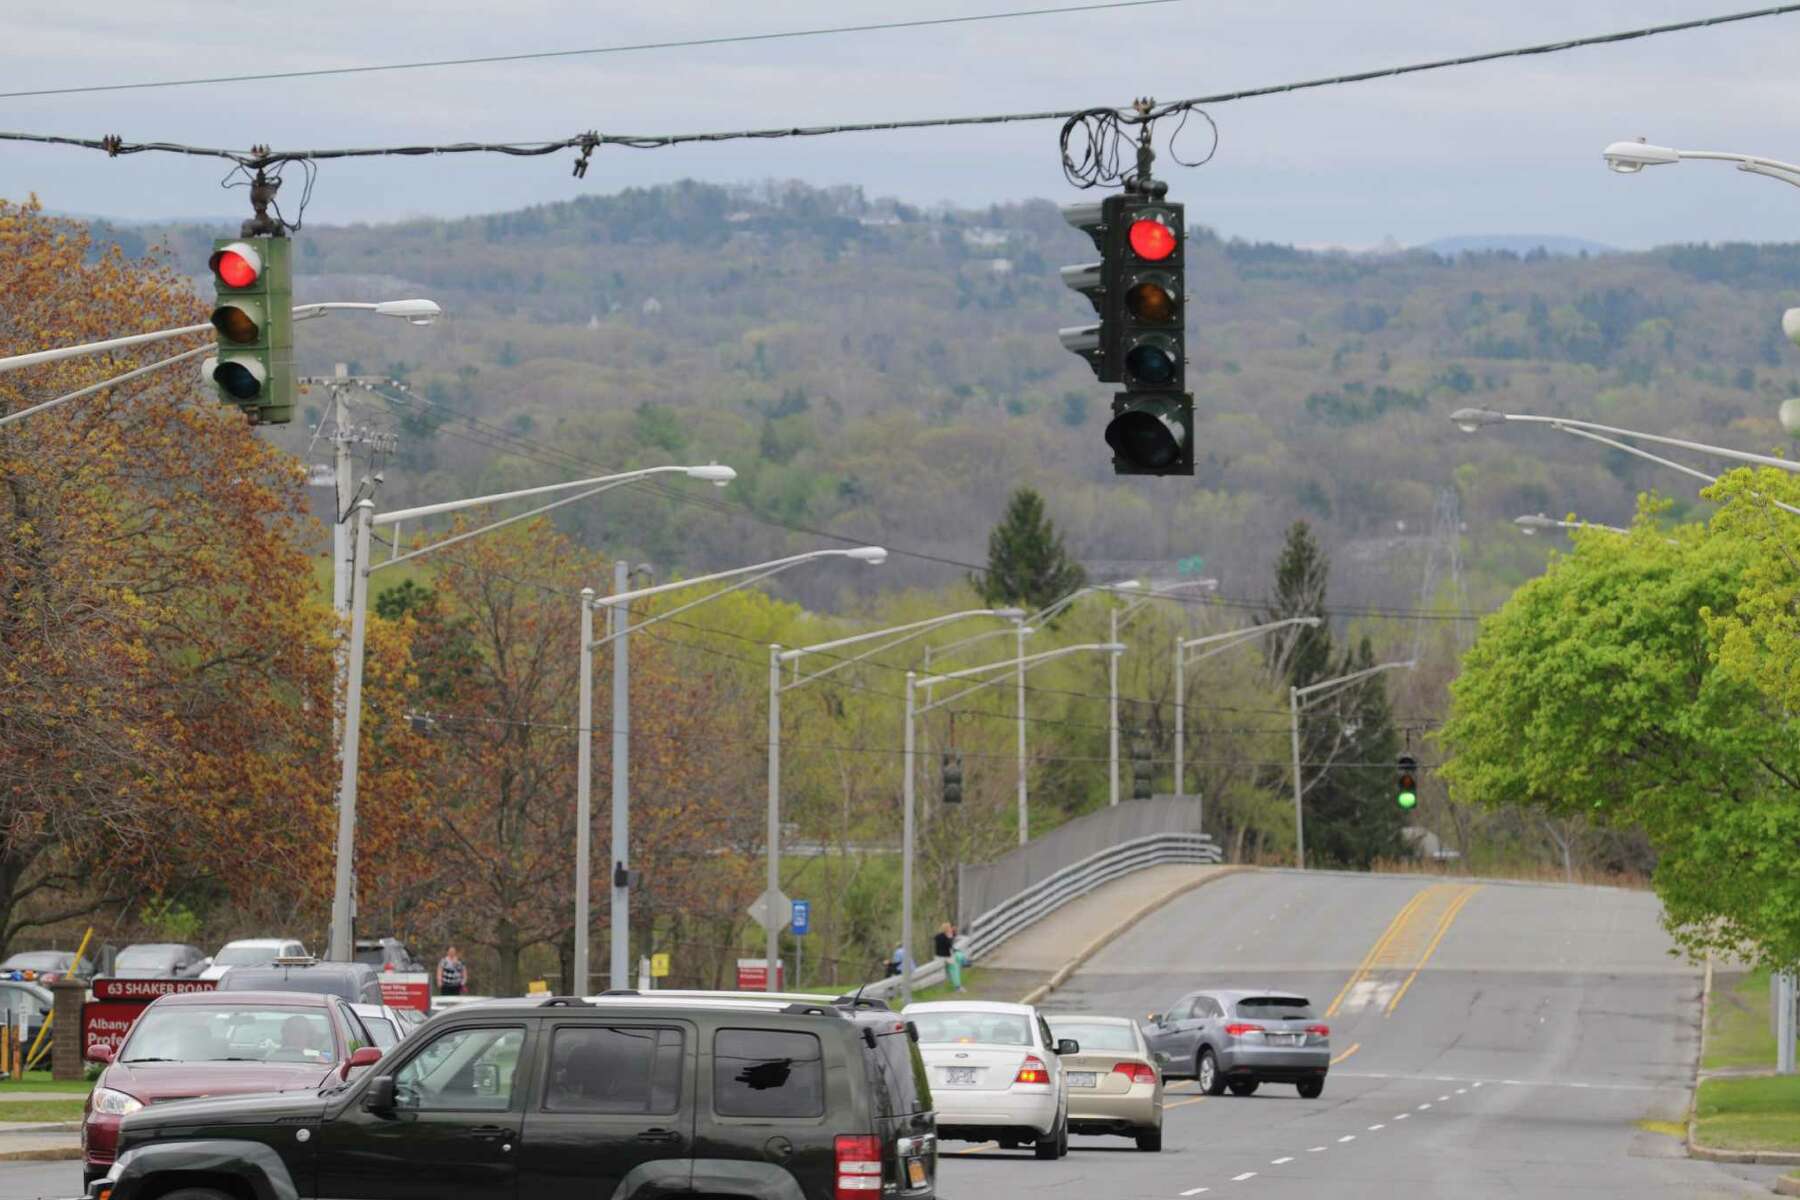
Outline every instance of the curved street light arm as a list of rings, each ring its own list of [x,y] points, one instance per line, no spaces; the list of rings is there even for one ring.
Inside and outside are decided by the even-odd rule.
[[[778,655],[779,661],[795,663],[793,680],[781,686],[784,691],[827,676],[836,671],[866,660],[894,647],[911,641],[947,624],[976,617],[991,616],[1014,620],[1023,615],[1018,609],[989,609],[985,608],[958,612],[815,644],[781,651]],[[840,659],[830,666],[805,676],[799,674],[799,661],[805,654],[825,652],[882,638],[888,639],[879,644],[852,656]],[[1008,633],[1012,631],[1003,629],[993,632]]]
[[[828,557],[848,557],[878,565],[885,557],[885,551],[878,547],[856,547],[847,549],[831,549],[811,551],[747,566],[600,597],[595,602],[596,607],[628,604],[640,599],[686,589],[708,583],[738,578],[747,574],[786,568],[800,563]]]
[[[1572,435],[1589,439],[1688,475],[1710,484],[1719,481],[1717,477],[1662,457],[1623,442],[1568,425],[1558,425],[1561,430]],[[1782,510],[1800,516],[1800,508],[1778,500],[1770,500],[1771,504]]]
[[[942,706],[990,686],[1008,681],[1012,677],[996,674],[1002,671],[1030,670],[1048,661],[1074,653],[1094,651],[1118,654],[1127,649],[1123,643],[1090,643],[1059,648],[1020,658],[1014,658],[917,680],[917,686],[926,687],[950,681],[994,673],[994,677],[986,679],[954,694],[916,708],[915,712],[921,714]]]
[[[712,601],[727,594],[741,590],[788,569],[797,564],[792,562],[741,578],[727,586],[680,605],[672,609],[649,616],[633,624],[623,624],[615,631],[589,643],[589,650],[596,650],[612,642],[618,638]],[[609,596],[591,601],[591,607],[620,605],[620,600]]]
[[[63,404],[130,381],[166,367],[212,351],[214,347],[210,345],[202,345],[78,390],[0,417],[0,427]]]
[[[1800,462],[1671,437],[1618,428],[1584,420],[1523,414],[1498,414],[1504,421],[1542,424],[1574,430],[1586,430],[1618,437],[1641,440],[1757,465],[1774,467],[1791,472],[1800,472]]]
[[[1304,699],[1318,693],[1326,693],[1318,698],[1324,699],[1335,690],[1339,690],[1383,672],[1402,669],[1410,670],[1416,666],[1416,660],[1379,664],[1375,666],[1343,676],[1319,682],[1303,688],[1292,689],[1296,699]]]

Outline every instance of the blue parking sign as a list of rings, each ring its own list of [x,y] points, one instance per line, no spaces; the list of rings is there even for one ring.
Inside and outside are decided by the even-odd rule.
[[[794,935],[799,936],[807,935],[810,928],[810,901],[804,900],[793,900],[791,908],[791,930]]]

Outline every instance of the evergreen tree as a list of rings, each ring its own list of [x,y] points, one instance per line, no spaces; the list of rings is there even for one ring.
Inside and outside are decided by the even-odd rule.
[[[987,570],[983,577],[970,580],[990,607],[1014,605],[1036,610],[1081,587],[1087,578],[1084,569],[1069,557],[1060,534],[1046,514],[1042,497],[1029,487],[1014,491],[1001,522],[990,532]]]
[[[1404,814],[1393,802],[1391,767],[1400,747],[1381,675],[1317,699],[1299,718],[1308,863],[1315,866],[1369,867],[1376,859],[1401,855]],[[1291,526],[1276,568],[1274,590],[1262,622],[1309,615],[1324,618],[1329,562],[1308,525],[1300,520]],[[1284,674],[1292,687],[1303,688],[1322,680],[1355,673],[1376,665],[1371,643],[1365,636],[1355,650],[1336,657],[1327,624],[1300,628],[1287,645]]]

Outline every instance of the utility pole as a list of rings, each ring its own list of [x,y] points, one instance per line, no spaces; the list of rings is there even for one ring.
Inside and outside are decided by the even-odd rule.
[[[630,987],[628,955],[629,943],[630,868],[629,839],[629,663],[628,653],[630,617],[628,604],[618,603],[609,608],[613,672],[611,784],[611,854],[614,864],[612,875],[609,989]],[[628,564],[622,560],[614,560],[614,594],[622,594],[630,588]]]

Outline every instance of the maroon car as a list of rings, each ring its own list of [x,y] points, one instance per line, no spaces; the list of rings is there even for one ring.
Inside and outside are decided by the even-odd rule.
[[[349,1073],[354,1053],[374,1043],[348,1004],[337,997],[311,993],[246,991],[185,993],[159,997],[138,1016],[116,1055],[104,1045],[90,1046],[87,1057],[106,1064],[88,1099],[82,1129],[85,1180],[91,1181],[105,1174],[112,1163],[121,1118],[149,1104],[200,1097],[316,1089]]]

